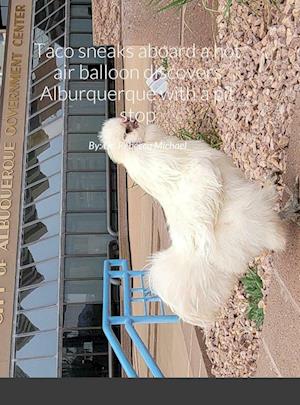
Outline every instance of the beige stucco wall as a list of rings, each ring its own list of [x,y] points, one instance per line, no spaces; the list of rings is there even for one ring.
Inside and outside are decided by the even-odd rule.
[[[0,150],[0,343],[0,377],[9,377],[12,325],[13,319],[14,297],[17,260],[17,252],[19,229],[23,148],[24,135],[26,122],[26,103],[30,38],[30,33],[32,9],[32,0],[10,0],[10,17],[8,28],[6,63],[4,71],[4,83],[2,97]]]

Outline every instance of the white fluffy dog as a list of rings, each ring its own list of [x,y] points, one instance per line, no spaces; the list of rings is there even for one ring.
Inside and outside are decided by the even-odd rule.
[[[174,137],[168,137],[155,125],[144,126],[129,118],[112,118],[105,123],[100,138],[106,151],[114,162],[125,166],[131,178],[160,203],[165,213],[172,243],[170,248],[152,255],[150,269],[150,288],[161,297],[166,304],[186,322],[208,328],[215,320],[221,307],[229,297],[238,278],[247,270],[249,261],[266,249],[277,251],[284,249],[285,237],[281,222],[277,214],[273,211],[274,193],[272,184],[262,188],[257,184],[245,179],[240,171],[234,167],[229,159],[223,152],[215,150],[202,141],[181,141]]]

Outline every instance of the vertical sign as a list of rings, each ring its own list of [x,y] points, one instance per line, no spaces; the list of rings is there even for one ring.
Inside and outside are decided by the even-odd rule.
[[[26,120],[26,101],[30,52],[32,0],[11,0],[9,8],[9,24],[7,28],[7,49],[5,58],[4,77],[2,92],[1,130],[0,145],[0,343],[0,377],[9,377],[11,341],[13,330],[13,317],[18,244],[21,190],[23,150]]]

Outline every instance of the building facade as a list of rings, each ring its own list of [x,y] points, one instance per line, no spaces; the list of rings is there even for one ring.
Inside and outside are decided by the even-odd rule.
[[[0,350],[0,376],[23,377],[103,377],[119,375],[119,367],[109,347],[101,328],[102,304],[102,275],[103,261],[108,257],[118,257],[117,170],[100,146],[97,135],[104,121],[115,114],[115,104],[106,100],[92,101],[84,97],[75,98],[80,90],[96,90],[101,94],[114,87],[114,81],[92,74],[113,68],[115,62],[106,56],[82,55],[79,47],[92,47],[92,13],[91,0],[12,0],[9,5],[1,0],[1,22],[2,38],[7,41],[3,64],[1,136],[0,245],[0,338],[4,343]],[[71,96],[65,100],[57,97],[64,91]],[[80,75],[82,69],[90,74],[84,81]],[[115,292],[115,309],[118,310],[118,296]],[[5,30],[5,15],[8,22]]]

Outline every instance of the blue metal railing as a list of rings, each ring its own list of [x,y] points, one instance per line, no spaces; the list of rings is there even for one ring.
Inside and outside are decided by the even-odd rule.
[[[102,322],[103,330],[110,344],[127,376],[131,378],[139,378],[131,363],[126,356],[119,341],[113,331],[112,326],[119,325],[124,325],[125,329],[142,358],[154,377],[159,378],[164,377],[161,371],[134,327],[134,324],[152,324],[175,323],[179,322],[179,318],[175,315],[166,315],[163,302],[158,296],[153,294],[150,289],[145,286],[146,271],[135,271],[129,270],[127,260],[106,260],[104,264],[103,289],[103,318]],[[111,314],[111,288],[112,280],[120,279],[121,285],[123,289],[123,308],[122,315],[115,316]],[[139,302],[143,303],[144,315],[134,315],[132,309],[133,304]],[[160,315],[150,315],[150,303],[155,302],[159,303],[160,311]],[[140,281],[140,287],[132,287],[132,279]],[[112,268],[120,268],[116,271]]]

